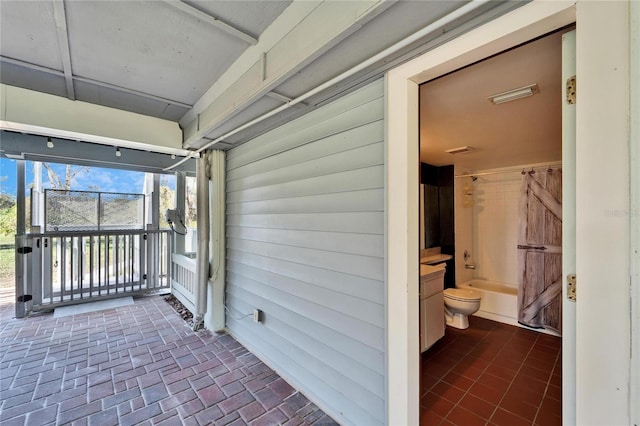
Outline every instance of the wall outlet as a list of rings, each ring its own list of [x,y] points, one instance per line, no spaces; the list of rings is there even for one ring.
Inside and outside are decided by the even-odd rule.
[[[258,309],[254,309],[253,314],[253,318],[254,322],[259,323],[261,323],[263,320],[263,313],[262,311]]]

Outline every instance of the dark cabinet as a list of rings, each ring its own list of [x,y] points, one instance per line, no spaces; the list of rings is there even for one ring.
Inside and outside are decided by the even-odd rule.
[[[424,218],[425,248],[441,247],[441,253],[455,256],[455,223],[454,200],[454,165],[436,167],[422,162],[421,167],[421,182],[424,186]],[[445,288],[455,288],[455,258],[447,262],[447,272],[445,276]]]

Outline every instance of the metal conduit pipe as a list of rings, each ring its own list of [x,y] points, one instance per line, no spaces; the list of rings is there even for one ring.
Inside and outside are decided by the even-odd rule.
[[[207,153],[203,153],[197,162],[197,236],[198,248],[196,258],[197,285],[196,300],[196,315],[193,328],[195,330],[201,327],[204,321],[204,315],[207,310],[207,295],[209,272],[209,242],[210,230],[209,207],[209,188],[208,165],[208,157]]]
[[[428,25],[422,29],[387,48],[365,61],[331,79],[300,96],[295,98],[280,106],[236,128],[213,140],[197,150],[196,153],[200,153],[215,144],[271,117],[333,86],[404,48],[461,17],[489,2],[491,0],[473,0],[445,16]],[[166,168],[165,171],[173,169],[189,159],[189,156]],[[209,130],[199,132],[203,135]]]

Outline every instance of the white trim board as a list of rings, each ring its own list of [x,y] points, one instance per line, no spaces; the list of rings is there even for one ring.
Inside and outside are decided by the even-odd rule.
[[[630,84],[630,62],[637,60],[637,51],[629,25],[631,12],[638,14],[627,2],[555,2],[533,1],[388,73],[387,112],[388,163],[387,168],[388,261],[386,281],[388,286],[387,336],[388,350],[389,424],[419,424],[419,385],[417,341],[417,265],[414,260],[417,249],[417,206],[418,182],[409,170],[418,165],[418,141],[414,130],[417,114],[417,84],[577,21],[577,72],[580,85],[577,107],[576,192],[577,205],[576,222],[578,292],[576,344],[576,399],[572,402],[565,397],[563,403],[565,413],[574,410],[576,424],[629,424],[638,412],[632,397],[638,394],[638,380],[631,375],[638,368],[631,365],[632,335],[639,333],[630,306],[637,306],[638,281],[630,278],[630,269],[637,271],[639,259],[630,252],[629,227],[638,220],[630,209],[629,119],[639,113],[637,103],[630,104],[630,94],[636,97],[637,84]],[[606,262],[602,256],[602,247],[606,247]]]
[[[82,314],[87,313],[91,313],[103,310],[112,309],[132,305],[134,304],[133,298],[129,296],[120,298],[103,300],[75,305],[64,306],[55,309],[53,317],[58,318]]]
[[[419,160],[418,137],[418,84],[492,55],[569,24],[575,21],[575,3],[571,1],[546,2],[533,1],[388,72],[387,77],[387,172],[386,176],[387,248],[387,329],[388,425],[419,425],[418,284],[418,168]]]

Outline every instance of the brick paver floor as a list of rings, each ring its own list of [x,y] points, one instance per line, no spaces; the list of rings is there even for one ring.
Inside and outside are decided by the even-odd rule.
[[[134,305],[68,317],[54,318],[52,314],[35,315],[25,319],[13,319],[13,293],[0,289],[0,425],[39,425],[60,424],[83,425],[200,425],[205,424],[232,425],[324,425],[335,424],[333,420],[276,374],[229,335],[216,335],[206,331],[193,332],[160,295],[137,298]]]

